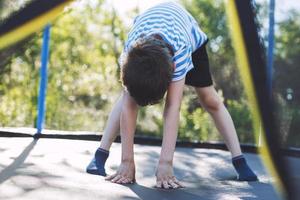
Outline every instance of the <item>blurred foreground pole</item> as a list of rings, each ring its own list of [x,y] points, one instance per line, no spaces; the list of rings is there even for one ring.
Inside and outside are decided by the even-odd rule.
[[[274,41],[274,34],[275,16],[275,0],[270,0],[269,7],[269,31],[268,42],[268,46],[267,65],[267,69],[268,87],[270,98],[272,98],[272,81],[273,71],[273,67]]]
[[[43,40],[41,56],[41,60],[40,79],[40,83],[38,101],[38,112],[36,128],[37,128],[37,133],[35,134],[41,134],[42,132],[44,122],[45,114],[45,101],[46,97],[47,81],[47,69],[49,53],[49,49],[50,29],[50,25],[47,25],[44,30],[43,35]]]
[[[269,7],[269,30],[268,39],[267,66],[267,86],[269,98],[272,99],[272,90],[273,72],[273,66],[274,48],[274,35],[275,17],[275,0],[270,0]],[[259,138],[258,145],[260,146],[262,145],[261,130],[260,130],[259,134]]]

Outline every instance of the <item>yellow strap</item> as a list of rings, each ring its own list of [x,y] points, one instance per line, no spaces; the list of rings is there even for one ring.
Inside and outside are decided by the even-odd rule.
[[[0,37],[0,50],[14,44],[15,43],[25,38],[31,34],[41,29],[48,23],[56,18],[63,10],[65,6],[69,4],[73,0],[69,0],[69,1],[63,3],[55,7],[51,10],[39,16],[38,16],[30,21],[5,34]]]
[[[243,37],[241,25],[238,14],[237,8],[234,0],[228,0],[225,2],[226,6],[226,12],[228,19],[228,26],[231,31],[233,45],[235,50],[236,58],[237,63],[239,70],[247,96],[248,97],[253,118],[253,123],[255,134],[256,143],[257,145],[259,140],[258,135],[260,131],[261,121],[261,114],[258,105],[258,103],[251,74],[249,60],[244,39]],[[264,164],[271,174],[276,180],[276,187],[279,194],[285,196],[285,192],[284,189],[283,184],[274,165],[270,152],[270,150],[266,142],[266,136],[262,127],[262,145],[259,149],[259,153],[262,155],[262,160]]]

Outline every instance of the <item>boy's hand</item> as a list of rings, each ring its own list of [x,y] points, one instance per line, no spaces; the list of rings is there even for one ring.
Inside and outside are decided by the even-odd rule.
[[[120,165],[118,169],[117,173],[116,173],[105,178],[105,180],[111,181],[112,183],[125,184],[131,184],[135,182],[135,166],[134,161],[123,161]]]
[[[182,188],[184,187],[176,178],[173,174],[173,169],[172,164],[168,163],[159,163],[158,168],[157,166],[156,177],[157,177],[156,182],[156,187],[158,188],[171,189]]]

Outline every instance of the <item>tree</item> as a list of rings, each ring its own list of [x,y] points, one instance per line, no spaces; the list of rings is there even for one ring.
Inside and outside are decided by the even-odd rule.
[[[300,116],[300,93],[299,88],[300,82],[299,78],[300,70],[299,66],[300,60],[300,32],[299,28],[300,24],[300,12],[292,9],[288,13],[287,17],[277,25],[278,26],[275,43],[276,45],[274,69],[274,95],[276,99],[278,110],[277,115],[281,128],[282,140],[287,146],[300,147],[299,139],[300,139],[298,132],[299,132]]]
[[[223,0],[217,0],[213,1],[207,0],[183,0],[184,5],[188,10],[195,18],[198,22],[201,28],[209,37],[208,50],[212,72],[217,89],[221,89],[226,103],[226,99],[233,99],[237,100],[241,99],[243,93],[243,89],[241,85],[239,76],[235,60],[234,53],[231,43],[231,37],[228,30],[225,11],[224,2]]]

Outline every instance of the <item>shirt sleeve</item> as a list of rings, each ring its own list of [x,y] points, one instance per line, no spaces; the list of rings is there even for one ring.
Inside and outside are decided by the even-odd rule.
[[[207,42],[208,38],[206,34],[202,31],[197,21],[192,17],[191,16],[191,20],[190,18],[192,25],[192,35],[194,40],[194,44],[193,44],[195,48],[193,49],[195,50],[199,48],[201,46],[206,42]]]
[[[194,67],[192,61],[191,49],[185,47],[175,52],[175,54],[173,58],[173,61],[175,65],[175,69],[173,75],[172,81],[178,81],[184,78],[189,70],[190,70]]]

